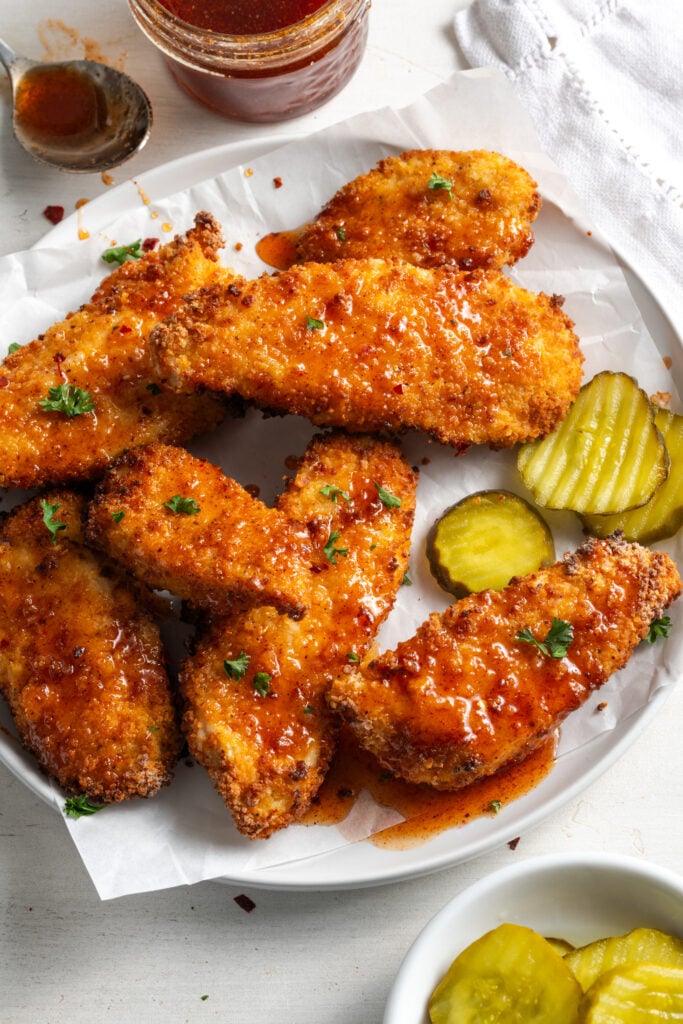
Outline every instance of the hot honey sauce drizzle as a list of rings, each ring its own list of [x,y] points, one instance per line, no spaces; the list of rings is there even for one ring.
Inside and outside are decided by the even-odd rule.
[[[77,146],[102,128],[106,117],[106,102],[101,89],[86,75],[74,68],[48,65],[33,67],[23,78],[17,91],[16,104],[16,120],[25,132],[36,140],[58,140],[66,146]]]
[[[307,825],[326,825],[343,823],[361,790],[367,790],[380,806],[392,808],[403,814],[406,820],[369,836],[369,841],[382,849],[405,850],[425,843],[444,831],[464,825],[476,818],[495,815],[503,807],[534,789],[550,772],[554,764],[555,738],[546,739],[529,757],[469,786],[450,792],[439,791],[429,786],[411,784],[391,776],[371,755],[359,748],[350,735],[343,731],[338,750],[324,783],[303,822]]]
[[[301,228],[287,231],[274,232],[266,235],[258,241],[255,247],[256,253],[264,263],[278,270],[287,270],[297,261],[297,242],[301,234]]]

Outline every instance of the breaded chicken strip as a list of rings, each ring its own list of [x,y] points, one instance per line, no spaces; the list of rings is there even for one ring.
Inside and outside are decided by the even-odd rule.
[[[454,264],[463,269],[498,268],[524,257],[534,241],[530,226],[542,205],[536,183],[522,167],[498,153],[483,151],[412,150],[380,161],[375,169],[352,180],[338,191],[311,224],[307,224],[300,232],[282,232],[267,239],[258,246],[284,249],[280,270],[295,262],[333,262],[340,259],[372,257],[399,258],[423,267],[434,267],[444,263]],[[277,246],[279,240],[290,245]]]
[[[180,749],[180,737],[158,630],[124,572],[83,546],[81,524],[85,500],[63,489],[32,500],[0,519],[0,689],[9,705],[22,742],[35,755],[42,769],[65,789],[104,802],[151,796],[170,781]]]
[[[155,329],[151,337],[161,375],[181,391],[208,389],[238,394],[262,407],[304,415],[317,424],[339,426],[356,431],[400,431],[415,427],[448,444],[481,443],[501,448],[551,432],[565,413],[580,387],[582,358],[570,319],[560,309],[561,300],[524,291],[498,272],[461,272],[451,266],[425,270],[404,263],[370,259],[329,264],[306,264],[274,276],[210,288],[192,298],[188,306]]]
[[[681,580],[670,557],[615,537],[605,541],[590,540],[553,566],[513,581],[503,591],[485,591],[456,602],[443,615],[433,614],[411,639],[361,669],[339,677],[330,690],[330,704],[349,722],[358,741],[399,777],[445,790],[457,789],[529,755],[565,718],[628,661],[633,650],[648,633],[649,625],[681,593]],[[555,620],[570,624],[574,635],[564,656],[547,639]],[[548,648],[547,654],[529,640],[530,636]]]
[[[198,606],[227,614],[235,604],[243,607],[268,605],[299,619],[307,607],[313,553],[308,532],[281,513],[264,505],[217,467],[175,446],[152,445],[134,449],[114,462],[99,485],[88,513],[87,538],[152,587],[168,590]]]
[[[278,502],[279,511],[307,526],[316,554],[310,577],[309,611],[298,623],[264,607],[212,623],[181,670],[181,687],[186,706],[183,724],[191,753],[203,764],[233,814],[238,829],[251,838],[265,838],[303,815],[321,785],[335,746],[336,725],[323,697],[329,683],[345,666],[360,659],[391,608],[407,567],[415,502],[416,477],[395,446],[366,437],[318,436],[308,447],[295,476]]]
[[[181,396],[159,387],[147,344],[147,334],[156,323],[182,307],[185,294],[210,283],[226,272],[218,265],[216,252],[223,243],[218,225],[209,214],[201,213],[188,233],[135,261],[128,261],[104,279],[90,301],[35,340],[6,357],[0,368],[0,486],[25,488],[97,476],[112,457],[133,446],[155,440],[179,442],[216,426],[225,415],[224,405],[214,396]]]

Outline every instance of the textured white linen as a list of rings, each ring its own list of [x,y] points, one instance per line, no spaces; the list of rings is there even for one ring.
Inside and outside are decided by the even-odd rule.
[[[598,227],[606,234],[617,253],[632,267],[664,308],[678,333],[683,329],[683,4],[678,0],[476,0],[471,6],[455,15],[455,33],[465,59],[473,66],[497,66],[506,73],[534,123],[544,148],[570,180]]]

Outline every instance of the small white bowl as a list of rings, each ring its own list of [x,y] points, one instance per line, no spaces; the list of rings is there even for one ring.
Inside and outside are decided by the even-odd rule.
[[[429,1024],[427,1009],[429,997],[455,957],[475,939],[504,922],[512,922],[528,926],[547,936],[559,937],[578,945],[609,935],[622,934],[636,927],[655,927],[683,938],[683,877],[653,864],[627,857],[598,854],[568,854],[529,858],[488,876],[461,892],[440,911],[423,930],[405,957],[389,997],[384,1016],[384,1024]]]

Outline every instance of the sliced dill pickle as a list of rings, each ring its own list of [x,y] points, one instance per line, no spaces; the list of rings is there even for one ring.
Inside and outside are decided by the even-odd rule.
[[[649,963],[633,963],[616,968],[601,976],[588,991],[582,1008],[581,1017],[582,1024],[660,1024],[683,1020],[683,969],[679,967],[665,966]]]
[[[486,589],[501,589],[515,576],[525,575],[555,561],[555,550],[551,531],[539,513],[520,496],[504,490],[489,490],[473,493],[451,507],[436,521],[427,539],[427,553],[432,573],[443,588],[458,597]]]
[[[649,544],[674,535],[683,523],[683,416],[672,413],[668,410],[659,408],[655,414],[655,423],[661,434],[670,458],[670,469],[668,477],[646,504],[637,509],[609,516],[582,516],[582,522],[587,532],[602,539],[617,529],[622,530],[626,540]]]
[[[501,925],[474,942],[458,956],[434,991],[429,1002],[429,1013],[432,1024],[576,1024],[582,992],[578,983],[562,958],[543,937],[529,928],[509,923]]]
[[[567,953],[571,952],[576,948],[569,942],[562,938],[551,936],[550,937],[546,936],[546,941],[551,945],[554,950],[564,957]]]
[[[638,962],[647,962],[683,968],[683,941],[656,929],[646,928],[637,928],[624,935],[604,938],[577,949],[565,955],[565,962],[573,972],[584,991],[588,990],[601,975],[617,967]]]
[[[644,505],[664,482],[669,470],[669,459],[663,440],[654,422],[654,411],[645,393],[628,374],[603,371],[583,386],[568,413],[555,432],[520,448],[517,468],[539,506],[572,510],[584,515],[620,513]]]

